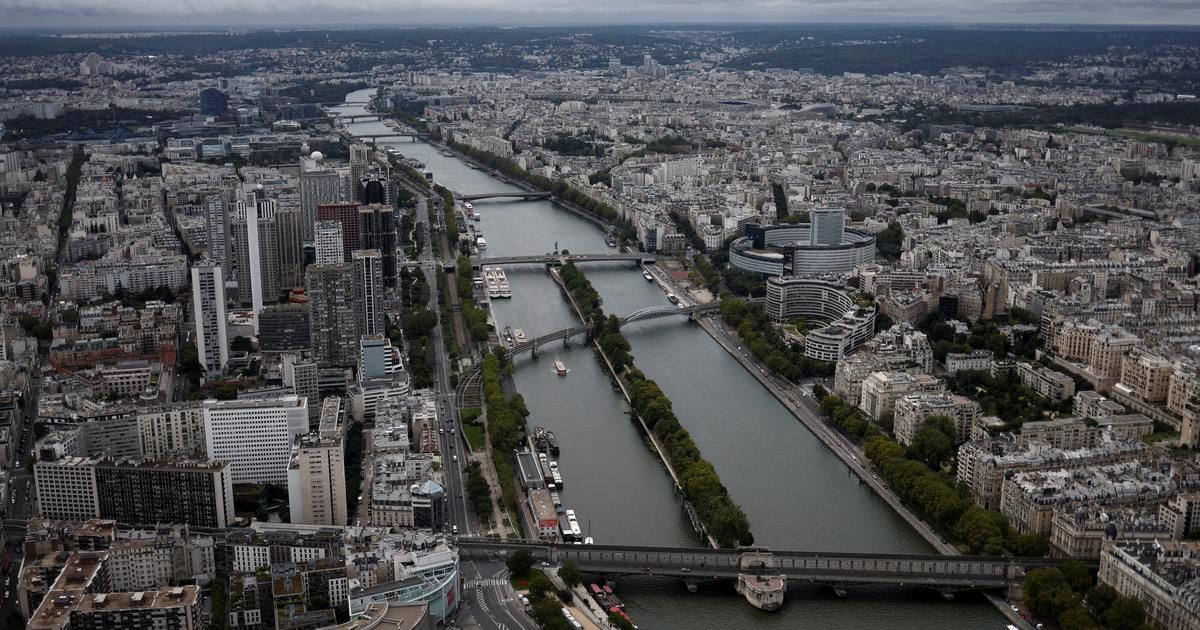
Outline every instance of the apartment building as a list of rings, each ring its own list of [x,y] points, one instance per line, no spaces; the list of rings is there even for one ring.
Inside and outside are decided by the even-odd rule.
[[[308,432],[308,399],[293,395],[263,400],[203,401],[203,408],[206,450],[209,457],[227,462],[231,471],[233,483],[273,483],[282,485],[287,483],[287,472],[291,459],[292,445],[297,437]]]
[[[1121,595],[1138,599],[1146,609],[1147,622],[1163,630],[1190,630],[1200,627],[1200,542],[1164,541],[1119,543],[1105,547],[1101,554],[1098,578],[1102,583],[1110,585]]]
[[[940,393],[945,391],[944,382],[928,374],[912,374],[905,372],[876,372],[871,374],[863,381],[861,389],[861,398],[858,405],[863,412],[876,421],[894,412],[897,401],[906,395],[924,393]]]
[[[917,394],[902,397],[895,403],[893,431],[898,442],[902,445],[909,445],[918,430],[929,417],[939,415],[951,418],[954,422],[956,440],[961,441],[967,438],[975,421],[982,413],[980,406],[975,401],[959,395],[929,394]]]

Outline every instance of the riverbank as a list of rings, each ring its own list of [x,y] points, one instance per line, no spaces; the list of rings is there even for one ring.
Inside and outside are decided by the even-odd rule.
[[[616,383],[631,410],[630,414],[641,426],[643,435],[648,439],[656,454],[672,479],[676,494],[684,496],[683,509],[694,529],[711,548],[720,548],[719,543],[708,533],[703,521],[692,505],[687,499],[682,482],[663,445],[651,430],[641,415],[632,411],[633,401],[628,384],[616,368],[611,359],[600,344],[598,339],[592,338],[592,345],[600,357],[610,375]],[[552,277],[561,289],[581,321],[586,322],[583,312],[558,273],[552,271]]]
[[[455,157],[508,184],[529,192],[548,192],[522,179],[513,176],[489,165],[448,142],[430,137],[423,138],[423,141],[440,150],[452,153]],[[552,196],[547,201],[593,223],[607,232],[617,229],[616,224],[588,211],[580,206],[557,196]],[[401,124],[397,119],[390,118],[387,120]]]
[[[823,420],[818,403],[810,392],[806,395],[786,392],[763,368],[755,365],[752,359],[739,350],[740,345],[724,330],[722,325],[702,320],[700,324],[707,334],[754,377],[775,398],[836,456],[844,463],[847,469],[858,477],[861,483],[870,487],[898,515],[937,552],[944,555],[961,555],[961,551],[938,536],[933,528],[914,514],[867,465],[868,460],[862,446],[841,435]],[[1029,622],[1022,619],[1001,596],[991,593],[985,593],[985,598],[1010,622],[1022,627]]]
[[[634,367],[629,343],[619,331],[620,323],[616,316],[605,316],[598,295],[584,274],[570,263],[562,267],[557,277],[581,320],[592,325],[592,340],[631,406],[632,412],[656,446],[656,450],[670,471],[685,500],[684,506],[689,516],[707,538],[711,546],[734,547],[753,544],[753,537],[745,512],[732,500],[711,463],[703,458],[697,445],[672,411],[670,401],[655,382]]]

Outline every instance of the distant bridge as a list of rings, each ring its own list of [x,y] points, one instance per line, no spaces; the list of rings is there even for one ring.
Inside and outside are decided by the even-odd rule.
[[[458,195],[458,198],[463,201],[475,201],[488,199],[503,198],[538,199],[551,197],[553,193],[547,192],[536,192],[528,191],[526,192],[504,192],[482,193],[466,195]]]
[[[763,566],[762,574],[781,575],[791,582],[828,585],[841,595],[849,585],[880,584],[934,589],[949,597],[959,591],[1004,589],[1021,585],[1027,569],[1058,566],[1067,559],[929,555],[923,554],[879,554],[808,551],[770,551],[762,548],[746,549],[720,549],[558,544],[478,538],[458,538],[457,543],[462,554],[480,556],[490,553],[509,553],[524,549],[530,551],[536,560],[555,563],[571,561],[584,572],[613,576],[630,575],[654,575],[680,578],[690,583],[720,579],[734,579],[749,572],[743,559],[767,556],[770,566]]]
[[[329,112],[330,116],[339,120],[346,120],[350,121],[371,119],[378,120],[382,120],[384,115],[376,114],[342,114],[335,112]]]
[[[471,259],[472,268],[479,268],[484,266],[526,264],[564,265],[568,262],[582,263],[593,262],[636,262],[643,265],[656,263],[656,258],[653,254],[635,253],[604,253],[602,254],[569,254],[565,255],[551,254],[498,257],[476,257]]]
[[[641,308],[619,318],[621,325],[642,321],[674,316],[686,316],[690,321],[698,313],[716,310],[720,308],[720,303],[715,302],[707,304],[683,307],[659,305]],[[573,337],[590,334],[591,325],[581,325],[552,332],[521,343],[517,343],[509,348],[510,357],[529,351],[536,357],[538,348],[548,343],[561,340],[566,341]]]

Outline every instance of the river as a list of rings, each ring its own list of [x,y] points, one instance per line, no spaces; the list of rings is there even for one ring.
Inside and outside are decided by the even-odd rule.
[[[631,324],[626,329],[637,365],[668,394],[680,420],[748,516],[759,544],[782,549],[907,553],[929,553],[928,545],[836,459],[819,441],[698,326],[676,317]],[[546,346],[540,360],[518,359],[514,379],[531,412],[530,425],[554,429],[563,448],[559,463],[564,479],[563,503],[577,511],[584,529],[599,543],[689,546],[699,543],[682,515],[668,476],[625,413],[626,404],[590,349],[577,343],[569,348]],[[825,588],[792,585],[783,610],[766,614],[745,604],[729,585],[702,586],[698,593],[689,593],[677,581],[631,576],[621,581],[620,593],[632,618],[643,628],[736,628],[911,629],[935,627],[993,629],[1005,627],[1001,617],[983,598],[970,593],[949,604],[936,593],[886,588],[852,588],[844,601]],[[477,202],[489,256],[541,253],[560,247],[582,254],[609,251],[597,226],[547,201],[495,201]],[[499,325],[525,329],[532,337],[579,323],[543,267],[517,265],[506,269],[514,298],[494,303]],[[647,305],[668,304],[663,293],[630,265],[594,264],[585,268],[609,313],[622,315]],[[436,181],[461,194],[508,191],[517,189],[423,142],[400,141],[390,144],[403,154],[425,163]],[[388,133],[382,123],[351,124],[354,134]],[[572,370],[566,378],[555,376],[549,364],[556,355]],[[365,101],[371,90],[349,94],[349,103]]]

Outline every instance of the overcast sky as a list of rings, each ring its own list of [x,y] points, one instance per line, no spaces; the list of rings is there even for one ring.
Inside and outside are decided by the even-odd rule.
[[[772,22],[777,21],[870,22],[1130,24],[1200,25],[1200,0],[933,0],[664,0],[414,0],[0,0],[0,27],[105,28],[120,26],[170,26],[196,28],[204,26],[372,25],[387,26],[450,24],[532,24],[603,24],[671,22]]]

